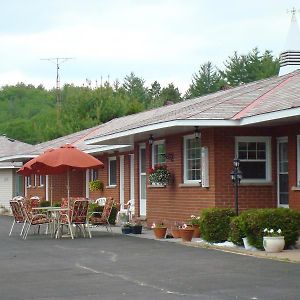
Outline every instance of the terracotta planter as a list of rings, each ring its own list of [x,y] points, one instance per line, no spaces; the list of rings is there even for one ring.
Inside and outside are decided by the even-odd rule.
[[[181,238],[181,229],[177,228],[172,228],[171,233],[174,238]]]
[[[276,237],[263,237],[263,246],[266,252],[273,253],[280,252],[284,249],[285,243],[284,237],[283,236],[280,236]]]
[[[190,242],[192,240],[194,232],[194,229],[190,227],[191,228],[187,227],[189,228],[181,229],[181,235],[182,241],[186,242]]]
[[[158,228],[153,228],[153,230],[154,234],[157,239],[161,239],[165,238],[166,233],[167,229],[167,227],[156,227]]]
[[[201,233],[200,235],[200,229],[198,225],[193,225],[194,232],[193,235],[194,238],[200,238]]]

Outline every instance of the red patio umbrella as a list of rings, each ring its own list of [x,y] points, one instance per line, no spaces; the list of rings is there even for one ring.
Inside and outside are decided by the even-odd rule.
[[[82,170],[92,168],[100,168],[104,167],[103,163],[97,159],[90,155],[84,152],[69,144],[67,144],[56,149],[50,149],[42,154],[26,163],[18,172],[26,176],[33,174],[47,175],[56,174],[67,172],[67,184],[68,200],[70,195],[69,175],[69,171],[73,169]]]

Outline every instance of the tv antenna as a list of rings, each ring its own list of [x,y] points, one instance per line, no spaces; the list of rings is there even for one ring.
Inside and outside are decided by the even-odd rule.
[[[40,60],[46,60],[56,64],[56,96],[57,114],[57,115],[58,120],[60,115],[61,109],[61,97],[60,78],[60,74],[59,72],[61,64],[62,64],[68,60],[75,59],[72,57],[63,58],[59,57],[55,57],[57,58],[43,58]]]

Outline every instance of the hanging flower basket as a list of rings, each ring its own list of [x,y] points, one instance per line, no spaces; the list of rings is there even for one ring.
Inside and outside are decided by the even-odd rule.
[[[170,171],[168,170],[166,165],[155,165],[154,168],[150,168],[149,173],[150,173],[149,177],[149,181],[151,185],[168,185],[172,176]]]

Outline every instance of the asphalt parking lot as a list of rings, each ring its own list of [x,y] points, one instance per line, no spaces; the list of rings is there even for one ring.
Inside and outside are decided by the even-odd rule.
[[[112,234],[104,232],[93,232],[93,239],[78,238],[74,240],[67,238],[57,240],[45,235],[29,235],[27,240],[22,240],[16,230],[10,238],[8,232],[13,218],[6,216],[0,216],[0,299],[6,300],[13,299],[33,299],[46,300],[71,299],[75,300],[82,299],[117,299],[199,299],[208,300],[257,299],[300,299],[300,264],[283,262],[234,254],[208,249],[189,247],[175,243],[168,243],[116,234]]]

